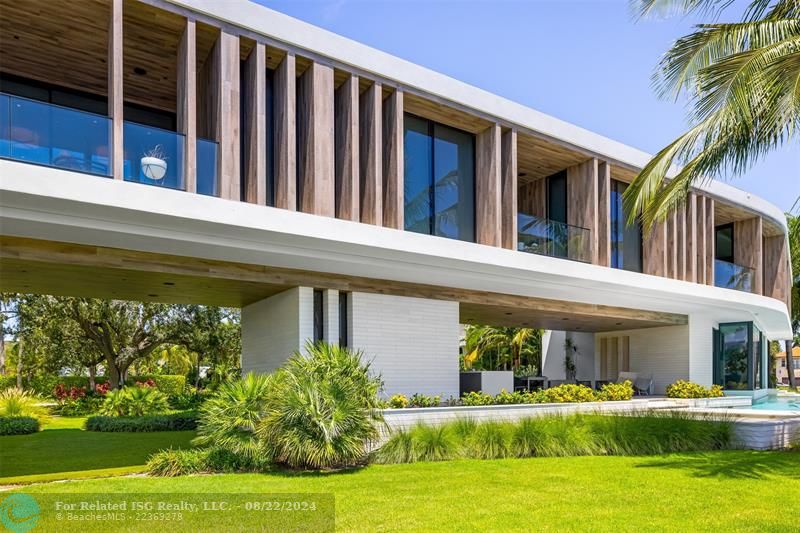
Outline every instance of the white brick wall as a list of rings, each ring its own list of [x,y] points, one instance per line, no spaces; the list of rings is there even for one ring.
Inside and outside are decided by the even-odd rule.
[[[351,346],[364,351],[367,359],[372,360],[373,369],[383,377],[385,394],[389,396],[400,393],[407,395],[418,393],[441,396],[445,399],[451,396],[458,397],[459,389],[459,306],[457,302],[453,302],[352,292],[350,302],[351,311],[350,318],[352,327]]]
[[[243,308],[241,313],[242,331],[242,373],[252,372],[265,373],[271,372],[280,366],[296,350],[301,349],[306,340],[313,335],[313,290],[305,287],[295,287],[250,305]]]
[[[674,326],[601,333],[595,335],[597,340],[606,337],[615,337],[630,336],[630,371],[653,376],[656,394],[664,394],[666,386],[679,379],[689,379],[689,325],[685,326]],[[600,356],[599,342],[596,341],[595,356],[598,361]]]
[[[713,338],[712,334],[713,328],[717,327],[717,323],[710,318],[704,315],[690,315],[689,320],[689,343],[690,347],[689,372],[689,379],[695,382],[709,387],[713,382]]]

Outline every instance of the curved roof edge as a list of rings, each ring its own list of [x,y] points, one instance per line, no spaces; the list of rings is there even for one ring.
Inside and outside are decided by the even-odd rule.
[[[500,120],[532,130],[619,163],[642,169],[651,158],[650,154],[453,78],[311,24],[247,0],[166,0],[171,3],[297,47],[325,56],[358,69],[383,77],[495,117]],[[759,213],[777,224],[787,233],[785,214],[780,208],[753,194],[716,180],[695,186],[711,195]]]

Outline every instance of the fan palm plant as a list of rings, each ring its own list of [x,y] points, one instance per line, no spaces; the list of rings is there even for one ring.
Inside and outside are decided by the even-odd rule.
[[[632,223],[639,215],[646,230],[684,201],[691,185],[728,170],[733,175],[739,175],[767,153],[794,140],[800,115],[800,2],[796,0],[750,0],[740,22],[699,24],[695,32],[678,39],[663,57],[654,76],[654,84],[661,97],[669,98],[687,97],[691,109],[689,130],[658,152],[637,176],[625,193],[624,202]],[[720,13],[734,3],[729,0],[631,0],[632,7],[643,17],[670,11]],[[668,180],[667,175],[674,163],[683,165]]]

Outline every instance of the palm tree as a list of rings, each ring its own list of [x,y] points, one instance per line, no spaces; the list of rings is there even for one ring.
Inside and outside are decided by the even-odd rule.
[[[725,171],[737,175],[747,170],[755,161],[784,144],[793,142],[796,129],[800,122],[800,0],[749,0],[749,4],[740,22],[699,24],[695,32],[678,39],[662,59],[654,76],[654,84],[661,97],[676,99],[685,95],[692,110],[689,130],[658,152],[637,176],[625,193],[624,201],[632,222],[640,215],[646,230],[683,202],[692,184]],[[733,3],[729,0],[631,0],[631,5],[640,17],[667,12],[700,12],[716,17]],[[674,162],[683,165],[668,181],[667,174]]]
[[[512,370],[521,367],[523,358],[531,365],[540,370],[540,361],[541,351],[540,346],[541,330],[528,328],[502,327],[480,325],[470,326],[466,328],[465,346],[466,350],[465,362],[474,362],[485,357],[484,366],[495,368],[502,367],[507,369],[510,363]],[[494,365],[490,360],[494,356]]]
[[[791,257],[792,274],[794,275],[791,297],[792,321],[793,331],[796,333],[800,327],[800,217],[793,216],[787,214],[788,235]],[[792,354],[793,342],[789,340],[785,341],[786,359],[790,388],[796,389],[798,385],[794,373],[794,366]]]

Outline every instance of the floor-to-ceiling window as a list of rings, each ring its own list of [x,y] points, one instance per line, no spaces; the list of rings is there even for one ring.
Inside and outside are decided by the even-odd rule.
[[[715,227],[715,257],[716,259],[730,263],[734,263],[734,248],[733,225],[732,223]]]
[[[612,179],[611,183],[610,206],[611,266],[615,268],[638,272],[642,272],[642,234],[641,225],[638,220],[633,224],[627,224],[628,214],[623,205],[623,195],[629,184]]]
[[[764,371],[766,360],[766,353],[764,340],[762,332],[751,322],[720,324],[719,329],[714,331],[714,382],[730,390],[745,390],[760,389],[766,386],[766,377]]]
[[[406,230],[468,241],[475,241],[474,156],[474,138],[472,134],[411,115],[406,114],[404,121],[405,174],[404,179],[404,214]]]

